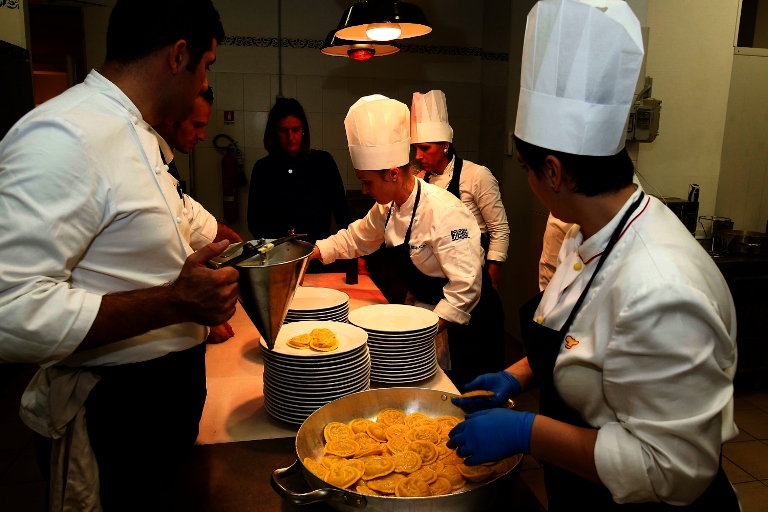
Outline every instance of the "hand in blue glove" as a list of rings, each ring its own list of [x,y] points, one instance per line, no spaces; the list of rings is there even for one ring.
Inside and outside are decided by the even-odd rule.
[[[521,386],[515,377],[505,371],[496,372],[482,375],[476,378],[465,386],[466,391],[477,390],[487,390],[496,393],[490,399],[483,397],[453,398],[452,403],[467,412],[471,412],[504,406],[509,398],[517,396],[521,391]]]
[[[469,466],[502,460],[518,453],[528,454],[530,450],[530,440],[532,427],[536,414],[529,412],[521,412],[508,409],[497,408],[478,412],[467,415],[464,421],[460,423],[450,431],[447,446],[451,448],[457,448],[457,456],[462,457],[468,457],[464,463]]]

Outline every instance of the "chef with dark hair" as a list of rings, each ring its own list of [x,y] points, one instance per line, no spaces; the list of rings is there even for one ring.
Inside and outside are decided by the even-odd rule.
[[[739,511],[739,501],[721,466],[721,445],[738,434],[733,419],[733,379],[736,368],[736,314],[727,284],[712,260],[665,205],[633,183],[633,166],[624,147],[624,130],[644,52],[639,21],[622,0],[541,0],[529,14],[524,47],[520,98],[515,132],[518,157],[533,191],[558,220],[575,224],[564,237],[555,274],[544,291],[521,309],[521,322],[527,357],[502,372],[480,376],[466,387],[494,391],[493,399],[454,399],[458,406],[475,411],[451,431],[449,443],[471,465],[502,459],[516,453],[530,453],[543,463],[549,511],[571,510],[575,501],[584,501],[591,510],[700,510]],[[536,385],[540,393],[539,413],[520,412],[501,407],[508,399]]]

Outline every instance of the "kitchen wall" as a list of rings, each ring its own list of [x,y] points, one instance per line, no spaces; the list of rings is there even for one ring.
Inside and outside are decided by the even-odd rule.
[[[689,183],[697,183],[701,186],[699,215],[714,215],[720,177],[720,166],[733,60],[733,48],[739,0],[648,0],[647,23],[650,33],[646,74],[654,78],[653,97],[663,100],[658,138],[651,144],[640,144],[637,169],[646,180],[643,184],[648,192],[667,196],[686,197]]]
[[[508,65],[509,1],[490,0],[468,3],[461,0],[415,0],[423,9],[434,29],[432,34],[401,42],[410,45],[409,51],[364,62],[322,55],[316,46],[338,22],[344,9],[351,4],[351,0],[282,0],[282,36],[291,40],[291,46],[282,49],[282,92],[284,96],[297,98],[307,111],[313,147],[328,151],[334,156],[348,190],[360,188],[349,158],[343,120],[350,106],[362,95],[381,93],[410,105],[413,92],[441,88],[447,95],[450,121],[454,130],[454,144],[462,157],[487,166],[500,176],[503,156]],[[209,74],[216,98],[206,138],[193,153],[195,197],[219,218],[222,214],[220,166],[221,154],[213,146],[213,137],[220,133],[230,135],[244,152],[246,176],[251,179],[250,172],[255,161],[266,155],[262,142],[267,115],[279,91],[278,48],[269,45],[268,39],[277,37],[277,3],[273,0],[214,0],[227,34],[238,39],[218,47],[216,63]],[[87,56],[91,67],[98,67],[104,58],[103,42],[108,18],[108,9],[88,6],[85,11]],[[248,236],[245,219],[247,191],[245,187],[240,189],[241,220],[230,224],[243,236]],[[224,111],[235,111],[235,124],[224,123]],[[185,158],[179,156],[182,177],[190,176]]]
[[[734,219],[734,227],[738,229],[765,232],[768,219],[768,154],[768,61],[767,55],[738,55],[734,56],[722,155],[722,169],[718,192],[716,214]]]
[[[0,0],[0,39],[23,48],[29,48],[27,33],[27,23],[25,19],[26,13],[26,0]]]

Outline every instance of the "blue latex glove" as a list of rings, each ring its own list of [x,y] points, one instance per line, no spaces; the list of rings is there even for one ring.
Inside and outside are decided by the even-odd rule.
[[[467,415],[464,421],[460,423],[450,431],[447,446],[451,448],[457,448],[457,456],[462,457],[468,457],[464,463],[469,466],[502,460],[518,453],[528,454],[530,450],[530,438],[533,424],[536,414],[529,412],[521,412],[508,409],[497,408],[478,412]]]
[[[467,391],[478,390],[485,390],[492,391],[496,394],[489,399],[481,397],[460,398],[453,398],[452,403],[467,412],[471,412],[504,406],[509,398],[517,396],[521,391],[521,386],[515,377],[505,371],[481,375],[469,383],[464,386]]]

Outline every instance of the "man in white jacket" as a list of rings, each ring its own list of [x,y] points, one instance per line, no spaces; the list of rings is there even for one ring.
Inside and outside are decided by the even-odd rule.
[[[11,129],[0,144],[0,306],[0,361],[38,363],[42,366],[23,396],[21,418],[37,432],[36,447],[42,453],[52,448],[50,510],[146,510],[153,507],[168,480],[173,477],[195,439],[205,397],[205,344],[207,325],[221,325],[234,313],[237,295],[237,270],[211,271],[204,263],[224,250],[228,242],[212,244],[218,233],[215,219],[197,203],[188,208],[182,201],[162,159],[153,125],[168,119],[185,120],[191,112],[195,96],[208,88],[207,69],[215,60],[217,43],[224,39],[219,15],[209,0],[121,0],[116,3],[109,21],[106,63],[80,84],[30,112]]]

